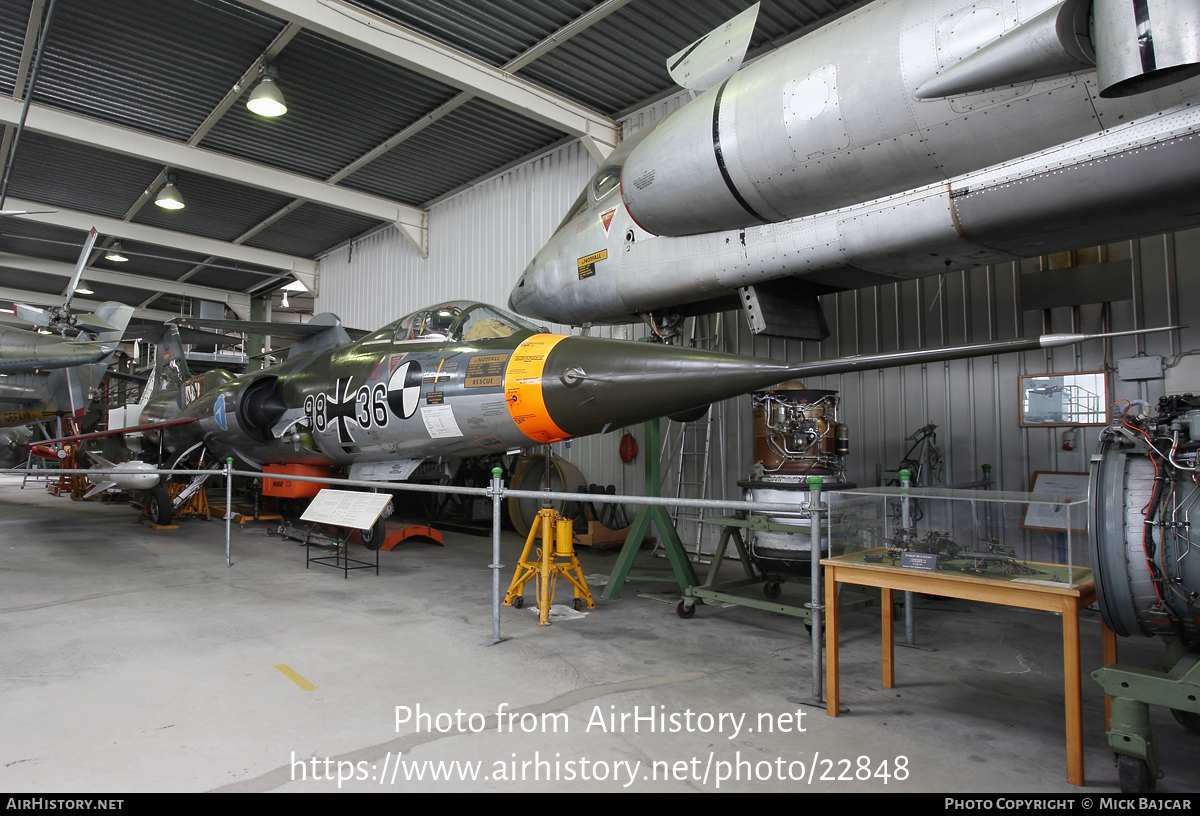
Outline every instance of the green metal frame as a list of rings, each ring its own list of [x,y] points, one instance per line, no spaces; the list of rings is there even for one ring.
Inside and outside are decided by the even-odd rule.
[[[627,581],[663,581],[666,573],[672,573],[682,593],[699,584],[699,580],[665,507],[660,505],[642,505],[639,509],[602,594],[603,599],[616,599]],[[645,479],[645,496],[660,497],[661,473],[661,431],[659,419],[644,422],[643,450]],[[652,521],[655,526],[670,563],[670,570],[659,567],[637,567],[640,571],[658,573],[654,575],[629,575]]]
[[[1156,705],[1200,715],[1200,654],[1186,654],[1177,638],[1163,637],[1167,644],[1167,663],[1171,668],[1167,671],[1157,671],[1114,664],[1106,666],[1092,673],[1093,679],[1100,683],[1111,700],[1111,713],[1107,738],[1114,755],[1124,755],[1144,760],[1153,779],[1162,776],[1149,719],[1149,705]]]
[[[723,528],[704,583],[687,588],[682,592],[685,597],[718,601],[811,620],[811,611],[808,607],[783,604],[769,599],[763,600],[730,593],[731,590],[762,584],[792,582],[810,584],[806,576],[791,576],[757,572],[751,560],[740,530],[745,529],[764,531],[809,533],[808,528],[771,522],[764,516],[754,516],[748,519],[740,512],[732,516],[704,518],[704,523],[718,525]],[[742,579],[716,583],[731,538],[746,577]],[[839,589],[839,611],[853,611],[872,604],[872,599],[865,597],[842,602]]]
[[[640,507],[601,596],[605,599],[616,599],[627,581],[662,581],[673,576],[683,597],[726,602],[811,620],[811,611],[807,608],[731,594],[730,590],[758,584],[808,581],[799,577],[757,573],[751,561],[739,528],[761,531],[808,533],[807,527],[774,523],[762,516],[747,518],[743,512],[732,516],[704,518],[703,523],[721,525],[723,529],[705,581],[702,585],[664,505],[646,505]],[[650,497],[661,497],[661,428],[658,419],[644,423],[644,441],[645,494]],[[652,521],[655,525],[671,567],[635,566],[636,558]],[[716,583],[731,537],[746,577],[735,581]],[[838,604],[840,610],[849,611],[868,606],[872,601],[869,597]],[[633,569],[646,574],[631,575]]]

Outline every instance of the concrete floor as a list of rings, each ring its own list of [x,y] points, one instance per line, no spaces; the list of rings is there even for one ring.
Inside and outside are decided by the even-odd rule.
[[[809,643],[799,620],[741,608],[702,607],[686,622],[665,601],[671,585],[633,585],[586,617],[538,628],[533,611],[502,609],[505,643],[490,648],[490,539],[447,534],[445,548],[411,542],[381,556],[381,575],[304,568],[303,548],[267,534],[266,523],[233,529],[234,567],[224,567],[224,524],[195,521],[160,533],[135,524],[132,509],[49,497],[39,485],[22,491],[8,479],[0,482],[0,696],[0,791],[336,791],[340,770],[343,790],[716,790],[718,775],[743,777],[720,781],[720,790],[1079,792],[1065,781],[1060,623],[1050,614],[958,603],[955,611],[919,610],[918,638],[937,652],[897,649],[897,688],[884,691],[879,684],[879,624],[876,612],[843,615],[843,702],[852,712],[837,719],[787,700],[810,691]],[[1116,776],[1103,736],[1103,697],[1087,673],[1100,666],[1099,616],[1089,611],[1083,621],[1086,790],[1115,792]],[[1200,792],[1200,740],[1155,708],[1152,719],[1166,774],[1159,791]],[[719,732],[638,733],[602,732],[594,717],[633,712],[637,706],[701,724],[698,714],[746,716],[736,737],[726,716]],[[397,705],[427,713],[464,714],[448,733],[396,723]],[[480,763],[477,781],[431,780],[426,762]],[[1155,640],[1121,641],[1123,660],[1152,668],[1161,656]],[[803,733],[762,733],[759,715],[793,715],[803,709]],[[537,729],[497,732],[495,711],[504,704]],[[608,574],[613,556],[584,554],[587,574]],[[506,533],[504,563],[514,565],[521,541]],[[275,666],[284,665],[317,688],[306,691]],[[893,774],[900,756],[908,778],[873,776],[884,765]],[[871,779],[852,780],[861,757],[869,757]],[[797,587],[785,587],[784,600],[799,601]],[[771,781],[745,777],[770,772]]]

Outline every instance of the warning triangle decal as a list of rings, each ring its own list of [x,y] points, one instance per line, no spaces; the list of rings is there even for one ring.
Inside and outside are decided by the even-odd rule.
[[[607,238],[607,236],[617,208],[613,208],[601,214],[600,216],[605,233]]]

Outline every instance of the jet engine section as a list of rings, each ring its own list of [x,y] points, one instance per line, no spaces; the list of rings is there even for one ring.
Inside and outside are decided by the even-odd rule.
[[[748,480],[738,482],[748,493],[751,501],[802,504],[807,498],[809,476],[822,476],[824,489],[849,489],[856,485],[845,481],[845,457],[849,452],[849,428],[838,420],[839,399],[836,391],[808,389],[794,381],[752,395],[753,417],[753,464]],[[752,559],[764,573],[809,574],[812,537],[809,529],[797,532],[782,530],[752,530],[748,548]],[[750,514],[766,516],[767,523],[811,529],[809,511],[799,510],[795,513]],[[828,554],[828,535],[822,535],[822,552]],[[822,492],[822,501],[828,501],[827,493]]]
[[[278,378],[274,376],[265,376],[255,379],[244,387],[238,395],[236,416],[239,426],[246,435],[258,442],[268,442],[273,439],[272,428],[288,409],[276,393]]]
[[[204,393],[190,410],[197,418],[207,448],[221,458],[232,455],[255,467],[277,460],[327,462],[326,458],[312,450],[311,444],[299,445],[293,437],[276,438],[273,431],[288,409],[277,393],[278,377],[266,374],[240,386],[237,382],[225,384]],[[174,435],[185,434],[194,439],[194,433],[185,425],[173,434],[173,429],[166,429],[168,441]],[[306,450],[312,453],[311,458],[303,456]],[[171,444],[172,451],[179,446]]]
[[[1090,476],[1090,546],[1099,607],[1106,624],[1119,635],[1174,636],[1195,642],[1200,634],[1200,532],[1192,532],[1190,517],[1193,512],[1200,516],[1200,397],[1187,394],[1161,397],[1156,409],[1143,402],[1117,419],[1103,432],[1097,453],[1092,458]]]
[[[1093,0],[1091,36],[1095,52],[1101,98],[1119,98],[1155,90],[1200,75],[1200,3],[1187,0]]]

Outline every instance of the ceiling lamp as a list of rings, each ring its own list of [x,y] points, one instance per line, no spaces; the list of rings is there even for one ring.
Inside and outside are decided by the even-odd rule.
[[[170,173],[167,177],[167,182],[157,195],[155,202],[156,205],[162,208],[172,210],[178,210],[184,208],[185,205],[176,185],[178,179],[176,174]]]
[[[74,292],[81,295],[91,295],[95,293],[86,287],[86,284],[81,282],[75,289]]]
[[[121,253],[123,248],[121,242],[119,241],[115,241],[104,257],[106,260],[114,262],[127,262],[129,259]]]
[[[252,92],[247,103],[248,109],[254,113],[266,117],[279,117],[288,111],[284,98],[277,85],[278,71],[271,63],[266,63],[260,68],[261,80]]]

